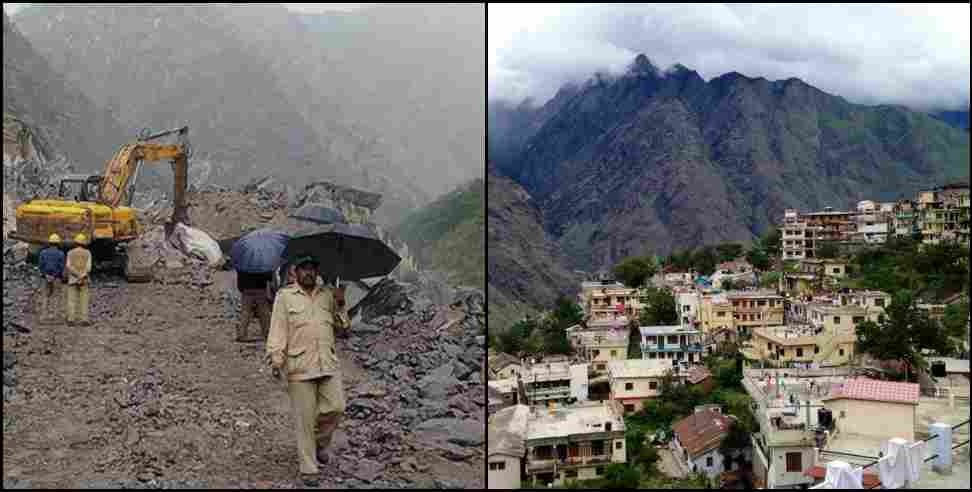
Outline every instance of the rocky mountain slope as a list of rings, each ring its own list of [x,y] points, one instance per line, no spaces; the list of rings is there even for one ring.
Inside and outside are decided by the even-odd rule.
[[[861,199],[889,200],[913,194],[917,189],[968,176],[969,148],[968,135],[924,114],[893,106],[867,107],[853,104],[794,79],[773,82],[732,72],[706,82],[695,72],[681,65],[663,73],[641,54],[624,74],[617,76],[598,75],[582,85],[566,87],[540,109],[494,107],[491,113],[501,120],[489,127],[515,129],[515,137],[490,143],[490,148],[504,149],[497,168],[524,186],[544,213],[544,225],[569,256],[572,266],[586,268],[606,267],[627,256],[650,253],[665,254],[675,249],[729,240],[746,242],[779,220],[785,208],[818,209],[828,206],[844,208]]]
[[[580,279],[565,268],[567,260],[544,230],[542,213],[526,191],[512,180],[497,174],[491,165],[487,175],[487,242],[488,246],[487,273],[489,303],[490,329],[499,332],[524,315],[536,310],[551,309],[559,295],[573,295],[578,289]]]
[[[393,232],[395,236],[403,239],[415,255],[420,266],[426,269],[435,269],[446,273],[452,283],[472,286],[482,289],[485,285],[485,201],[485,188],[483,180],[476,180],[438,199],[432,203],[410,214]]]
[[[101,171],[105,161],[125,138],[122,128],[112,115],[86,96],[76,84],[65,77],[43,57],[3,12],[3,76],[4,146],[5,164],[13,165],[12,161],[29,159],[47,161],[66,156],[83,171]],[[25,138],[26,146],[18,142],[22,134]]]
[[[358,27],[327,33],[315,28],[319,16],[297,14],[279,5],[119,6],[58,6],[28,7],[14,19],[50,61],[98,101],[117,110],[123,123],[134,128],[163,126],[188,120],[197,150],[196,164],[212,183],[235,186],[274,171],[277,178],[295,182],[313,176],[383,194],[386,203],[375,215],[384,226],[399,222],[407,211],[480,174],[483,166],[483,108],[471,93],[483,92],[482,33],[485,25],[481,6],[372,7],[349,13]],[[480,37],[473,42],[477,21]],[[415,31],[418,22],[426,27]]]

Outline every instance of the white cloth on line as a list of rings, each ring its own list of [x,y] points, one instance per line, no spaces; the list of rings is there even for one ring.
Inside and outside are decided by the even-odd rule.
[[[832,461],[827,463],[825,481],[815,488],[842,489],[863,489],[863,469],[860,467],[853,467],[848,463],[841,461]]]
[[[900,438],[888,440],[883,446],[885,455],[877,464],[882,486],[887,489],[896,489],[904,487],[909,483],[916,483],[920,477],[920,471],[923,464],[924,443],[911,444]]]

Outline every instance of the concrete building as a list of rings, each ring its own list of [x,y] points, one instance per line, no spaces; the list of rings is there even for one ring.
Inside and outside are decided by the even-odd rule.
[[[918,216],[917,211],[917,204],[911,200],[900,200],[895,204],[892,224],[893,232],[896,236],[903,237],[909,237],[920,231],[917,221]]]
[[[804,296],[811,295],[816,292],[825,289],[836,289],[839,285],[840,280],[847,276],[847,261],[832,259],[825,260],[810,258],[800,260],[797,272],[785,273],[780,278],[779,290],[789,295]]]
[[[527,366],[521,376],[524,387],[524,395],[528,403],[532,405],[542,405],[550,403],[565,402],[571,398],[571,379],[570,364],[565,362],[555,362],[553,363],[541,363]]]
[[[869,200],[859,202],[857,209],[857,214],[852,215],[852,219],[856,222],[856,229],[851,236],[851,240],[872,244],[884,243],[887,239],[892,229],[893,211],[882,205]]]
[[[611,399],[618,402],[626,414],[641,410],[645,401],[652,399],[659,396],[661,381],[665,374],[673,369],[671,363],[659,359],[649,360],[642,360],[634,359],[621,361],[611,362],[608,367],[608,375],[611,392]]]
[[[673,424],[673,438],[670,444],[671,451],[681,467],[690,473],[700,473],[711,480],[717,478],[724,472],[740,469],[735,459],[726,464],[719,448],[724,439],[728,436],[733,417],[722,414],[721,409],[713,404],[696,408],[693,414],[678,421]],[[751,461],[751,450],[746,449],[741,453],[747,462]]]
[[[826,367],[840,366],[848,364],[854,356],[856,337],[853,333],[828,331],[809,325],[792,325],[786,326],[754,328],[752,339],[746,342],[740,350],[747,360],[757,361],[779,367],[787,367],[793,363],[814,364]]]
[[[503,407],[515,405],[521,403],[519,393],[519,381],[516,376],[505,379],[489,380],[487,384],[494,394],[500,397],[502,401]]]
[[[701,361],[703,349],[700,331],[692,328],[684,328],[679,325],[671,326],[648,326],[640,327],[641,340],[640,345],[643,360],[664,359],[685,361],[691,364]]]
[[[779,392],[780,383],[744,376],[742,385],[753,399],[755,407],[753,412],[759,429],[752,436],[753,479],[755,488],[795,488],[812,484],[814,479],[805,473],[816,465],[818,457],[814,415],[807,406],[804,414],[802,405],[810,405],[810,399],[802,394],[797,406],[791,403],[796,381],[782,386],[788,390]]]
[[[637,288],[626,287],[613,281],[610,285],[594,285],[587,283],[582,284],[582,300],[586,303],[582,305],[590,321],[596,321],[611,320],[620,315],[637,319],[643,306],[641,302],[639,293]]]
[[[681,327],[686,328],[693,328],[698,329],[702,323],[699,318],[700,302],[700,293],[693,290],[689,290],[675,293],[676,308],[679,314],[679,322]]]
[[[937,244],[944,241],[957,241],[969,244],[969,205],[970,195],[968,183],[962,184],[953,184],[919,192],[917,201],[918,207],[917,225],[921,232],[923,244]]]
[[[525,443],[527,448],[525,473],[529,484],[535,487],[546,487],[549,483],[558,486],[570,480],[589,480],[603,477],[609,463],[626,463],[625,426],[620,406],[610,401],[599,403],[590,402],[547,410],[534,408],[529,418]]]
[[[917,424],[917,408],[919,403],[920,389],[919,384],[882,381],[864,378],[857,378],[846,381],[841,388],[823,400],[828,408],[833,411],[837,430],[842,434],[849,434],[882,439],[898,437],[914,442],[914,431]]]
[[[524,470],[524,460],[526,453],[525,441],[530,410],[526,405],[516,405],[499,411],[489,418],[487,433],[488,444],[487,455],[487,488],[492,489],[519,489],[521,485],[521,480]]]
[[[522,373],[523,366],[520,360],[510,354],[502,353],[498,353],[488,357],[489,375],[490,379],[505,379],[514,378]]]
[[[761,326],[776,326],[784,324],[784,315],[785,309],[783,297],[770,290],[761,291],[746,291],[730,292],[725,294],[732,306],[733,326],[738,333],[749,334],[753,328]]]
[[[578,357],[582,360],[590,364],[595,372],[606,371],[608,362],[627,359],[629,340],[628,330],[574,330],[568,329],[568,338]]]

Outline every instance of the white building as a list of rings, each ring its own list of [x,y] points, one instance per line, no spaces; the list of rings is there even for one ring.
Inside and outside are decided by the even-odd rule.
[[[672,370],[672,366],[669,361],[660,359],[633,359],[629,360],[610,362],[608,372],[608,378],[611,390],[611,399],[621,404],[625,414],[641,410],[645,401],[652,399],[660,395],[661,382],[666,373]]]
[[[530,408],[524,405],[517,405],[500,410],[491,416],[488,423],[487,482],[488,489],[519,489],[521,485],[521,479],[523,471],[523,462],[526,452],[525,440],[528,419],[530,415]]]
[[[724,464],[724,457],[719,449],[722,442],[728,435],[734,418],[722,414],[721,409],[717,406],[704,406],[696,408],[693,414],[673,424],[673,438],[670,445],[673,454],[685,472],[702,474],[711,479],[717,479],[723,472],[741,469],[736,459]],[[743,456],[746,462],[751,461],[751,451],[747,448],[733,457]]]
[[[648,326],[640,327],[641,339],[640,345],[643,359],[649,360],[654,359],[663,359],[684,361],[690,364],[701,361],[703,349],[701,341],[701,331],[691,328],[684,328],[678,324],[670,326]]]
[[[676,304],[679,315],[679,320],[681,328],[698,328],[697,323],[699,319],[700,293],[696,291],[689,291],[685,292],[680,292],[675,295]]]

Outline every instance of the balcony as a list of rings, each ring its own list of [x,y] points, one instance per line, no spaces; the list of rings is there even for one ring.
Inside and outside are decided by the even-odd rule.
[[[641,349],[646,352],[661,352],[665,353],[672,352],[689,352],[694,353],[703,351],[701,343],[677,344],[669,344],[661,345],[649,343],[641,343]]]
[[[560,468],[576,466],[587,466],[605,464],[610,464],[613,456],[606,454],[601,455],[578,457],[571,457],[563,459],[555,458],[540,460],[529,460],[526,467],[528,472],[538,472],[552,470],[556,467]]]
[[[558,398],[570,396],[570,386],[564,386],[552,388],[531,388],[528,386],[524,391],[532,398]]]

